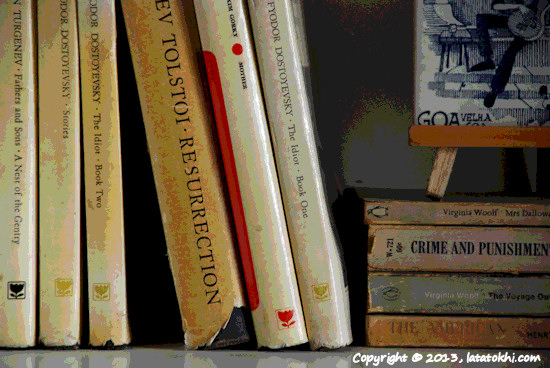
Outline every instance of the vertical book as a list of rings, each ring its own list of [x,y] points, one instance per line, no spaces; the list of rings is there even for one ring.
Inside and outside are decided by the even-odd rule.
[[[348,293],[340,247],[331,223],[316,146],[313,117],[308,98],[297,35],[302,28],[295,20],[292,2],[288,0],[266,1],[248,0],[249,10],[265,101],[284,207],[300,290],[310,345],[314,350],[321,347],[336,348],[351,344],[351,332]]]
[[[170,264],[181,313],[186,346],[190,348],[211,347],[240,343],[249,339],[243,320],[244,290],[241,283],[235,242],[218,146],[214,133],[212,113],[204,92],[204,82],[199,69],[198,33],[190,24],[195,19],[191,2],[168,0],[152,3],[135,0],[122,0],[122,6],[136,77],[163,223]]]
[[[301,303],[280,192],[253,46],[245,0],[227,2],[198,0],[194,2],[219,137],[239,241],[258,345],[273,348],[297,345],[308,341]]]
[[[15,2],[0,2],[0,41],[3,46],[0,50],[0,92],[0,192],[0,235],[0,347],[32,347],[36,341],[36,308],[37,246],[36,242],[37,222],[36,137],[36,130],[35,5],[35,1],[26,0]]]
[[[115,6],[113,0],[87,1],[79,0],[77,5],[79,18],[81,87],[82,103],[82,127],[84,159],[83,163],[84,173],[86,223],[89,324],[89,342],[91,346],[114,346],[130,344],[130,338],[126,291],[125,246],[123,211],[122,178],[119,106],[117,75]]]
[[[73,346],[80,344],[81,328],[81,233],[80,201],[81,197],[80,106],[78,42],[76,0],[39,0],[37,8],[38,36],[38,93],[39,171],[39,279],[40,290],[39,329],[39,341],[47,346]]]

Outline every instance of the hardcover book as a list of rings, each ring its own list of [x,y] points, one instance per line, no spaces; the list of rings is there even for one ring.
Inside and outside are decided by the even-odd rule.
[[[528,203],[473,202],[469,198],[464,201],[433,201],[364,199],[365,211],[365,224],[402,224],[435,225],[457,225],[512,226],[550,226],[550,204],[538,200]]]
[[[102,0],[95,2],[80,0],[78,4],[80,45],[80,53],[84,162],[85,197],[86,208],[88,300],[89,314],[89,342],[91,346],[113,346],[130,344],[130,337],[126,291],[125,246],[123,211],[119,102],[117,77],[116,28],[114,0]]]
[[[548,46],[548,2],[541,0],[508,2],[501,0],[494,1],[476,0],[453,1],[449,0],[416,0],[415,73],[415,124],[459,126],[477,125],[488,126],[537,126],[548,125],[550,116],[548,88],[550,77],[550,50]]]
[[[33,347],[36,342],[37,252],[37,216],[36,143],[36,93],[35,2],[28,0],[16,2],[0,2],[0,86],[0,174],[0,236],[0,347],[11,348]]]
[[[367,266],[370,271],[382,270],[393,271],[458,271],[469,272],[544,273],[550,271],[550,228],[538,227],[512,227],[450,226],[383,225],[370,225],[368,231],[368,253]]]
[[[37,6],[38,32],[38,66],[39,146],[39,282],[40,288],[39,317],[39,341],[46,346],[72,346],[80,344],[81,326],[81,212],[80,111],[79,68],[76,0],[39,0]]]
[[[375,314],[366,316],[366,323],[367,345],[375,347],[387,346],[406,347],[459,347],[482,348],[550,348],[550,318],[508,317],[436,316],[400,315],[381,315]]]
[[[217,126],[241,253],[243,257],[243,266],[258,345],[273,348],[287,347],[308,342],[296,276],[284,214],[280,190],[267,123],[248,17],[246,2],[242,0],[227,2],[203,0],[198,0],[194,2]]]
[[[149,3],[136,0],[123,0],[122,6],[140,99],[148,144],[163,223],[169,259],[181,314],[186,346],[192,349],[200,347],[216,347],[244,342],[249,339],[242,308],[245,303],[228,200],[217,142],[215,138],[212,113],[204,91],[206,86],[198,64],[199,44],[196,28],[192,26],[195,17],[192,3],[172,0]]]
[[[265,1],[248,0],[248,5],[267,113],[274,150],[276,166],[281,188],[285,214],[294,258],[308,335],[312,349],[341,347],[352,343],[349,309],[349,299],[342,256],[339,243],[331,223],[315,141],[313,114],[310,109],[302,64],[301,48],[296,35],[301,34],[302,25],[296,21],[291,0]]]
[[[546,276],[504,276],[477,274],[465,274],[389,273],[370,272],[368,276],[368,300],[367,313],[444,314],[480,314],[505,315],[550,316],[550,278]]]

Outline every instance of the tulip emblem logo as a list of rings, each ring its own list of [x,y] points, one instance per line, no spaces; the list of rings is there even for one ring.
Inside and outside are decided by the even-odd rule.
[[[8,299],[25,299],[25,282],[21,281],[15,281],[11,282],[8,282]]]
[[[313,288],[313,296],[316,301],[323,301],[330,300],[330,292],[328,283],[325,283],[321,284],[315,285],[311,288]]]
[[[110,300],[110,284],[108,283],[95,283],[97,284],[93,284],[93,300],[98,301],[106,301]]]
[[[294,325],[297,321],[293,320],[294,315],[294,311],[291,309],[283,309],[281,310],[277,310],[277,316],[279,325],[279,329],[287,329]]]
[[[58,297],[68,297],[73,295],[73,280],[71,279],[56,279],[55,282],[55,295]]]

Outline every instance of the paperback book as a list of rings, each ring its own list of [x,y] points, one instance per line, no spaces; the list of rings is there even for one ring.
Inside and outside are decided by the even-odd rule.
[[[368,300],[367,313],[444,314],[454,315],[465,314],[542,316],[550,316],[550,278],[546,276],[528,276],[480,274],[467,274],[453,273],[449,274],[407,273],[393,273],[371,272],[368,276]]]
[[[35,4],[30,0],[0,3],[0,49],[0,151],[0,218],[0,327],[0,348],[23,348],[35,346],[36,340],[37,262],[37,169],[36,70],[35,66],[36,50],[35,43],[36,39]]]
[[[122,7],[137,83],[155,182],[162,218],[169,260],[180,309],[186,346],[191,349],[202,347],[219,347],[248,341],[249,337],[243,314],[245,302],[230,211],[218,147],[213,128],[212,112],[209,106],[198,61],[200,45],[196,28],[192,26],[195,18],[192,3],[170,0],[154,3],[147,3],[136,0],[122,0]]]
[[[489,202],[473,202],[471,198],[460,201],[432,201],[428,199],[424,201],[410,200],[364,199],[365,211],[365,225],[378,224],[459,225],[506,226],[550,226],[550,203],[544,203],[540,198],[530,203],[509,202],[511,203],[497,202],[501,199]],[[494,198],[487,199],[492,201]]]
[[[277,168],[292,251],[294,258],[308,335],[312,349],[341,347],[352,343],[349,310],[349,298],[340,246],[332,225],[327,206],[327,201],[316,147],[313,116],[308,99],[298,36],[302,25],[296,21],[292,1],[280,0],[268,2],[250,0],[248,4],[254,40],[258,57],[258,63]]]
[[[248,294],[258,345],[262,347],[279,348],[302,344],[308,341],[301,303],[282,202],[262,95],[248,17],[246,2],[242,0],[227,2],[198,0],[194,3],[213,105],[217,128],[241,253]]]
[[[93,3],[83,0],[78,0],[79,21],[83,140],[87,254],[89,341],[90,346],[116,346],[130,344],[130,336],[126,290],[125,243],[123,209],[119,101],[119,92],[117,74],[116,35],[116,24],[114,0],[101,0]]]
[[[81,261],[81,134],[78,37],[76,0],[39,0],[37,5],[38,37],[38,92],[39,121],[38,130],[39,138],[39,283],[40,287],[39,306],[39,341],[46,346],[75,346],[81,342]]]
[[[527,273],[544,273],[550,271],[550,228],[540,227],[436,226],[397,225],[370,225],[368,231],[368,253],[367,266],[370,271],[382,270],[393,271],[445,271]]]
[[[522,317],[499,317],[487,316],[483,317],[465,316],[387,315],[372,314],[366,316],[366,323],[367,345],[375,347],[439,347],[482,348],[550,348],[550,319],[546,318]]]

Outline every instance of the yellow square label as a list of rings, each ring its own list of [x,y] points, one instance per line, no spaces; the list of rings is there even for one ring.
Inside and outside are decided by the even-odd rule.
[[[108,283],[97,283],[93,284],[93,300],[96,301],[109,301],[110,299],[110,284]]]
[[[73,295],[73,280],[71,279],[56,279],[55,282],[55,295],[58,297],[69,297]]]
[[[326,301],[331,299],[330,288],[328,283],[323,283],[321,284],[313,285],[312,288],[313,296],[316,301]]]

